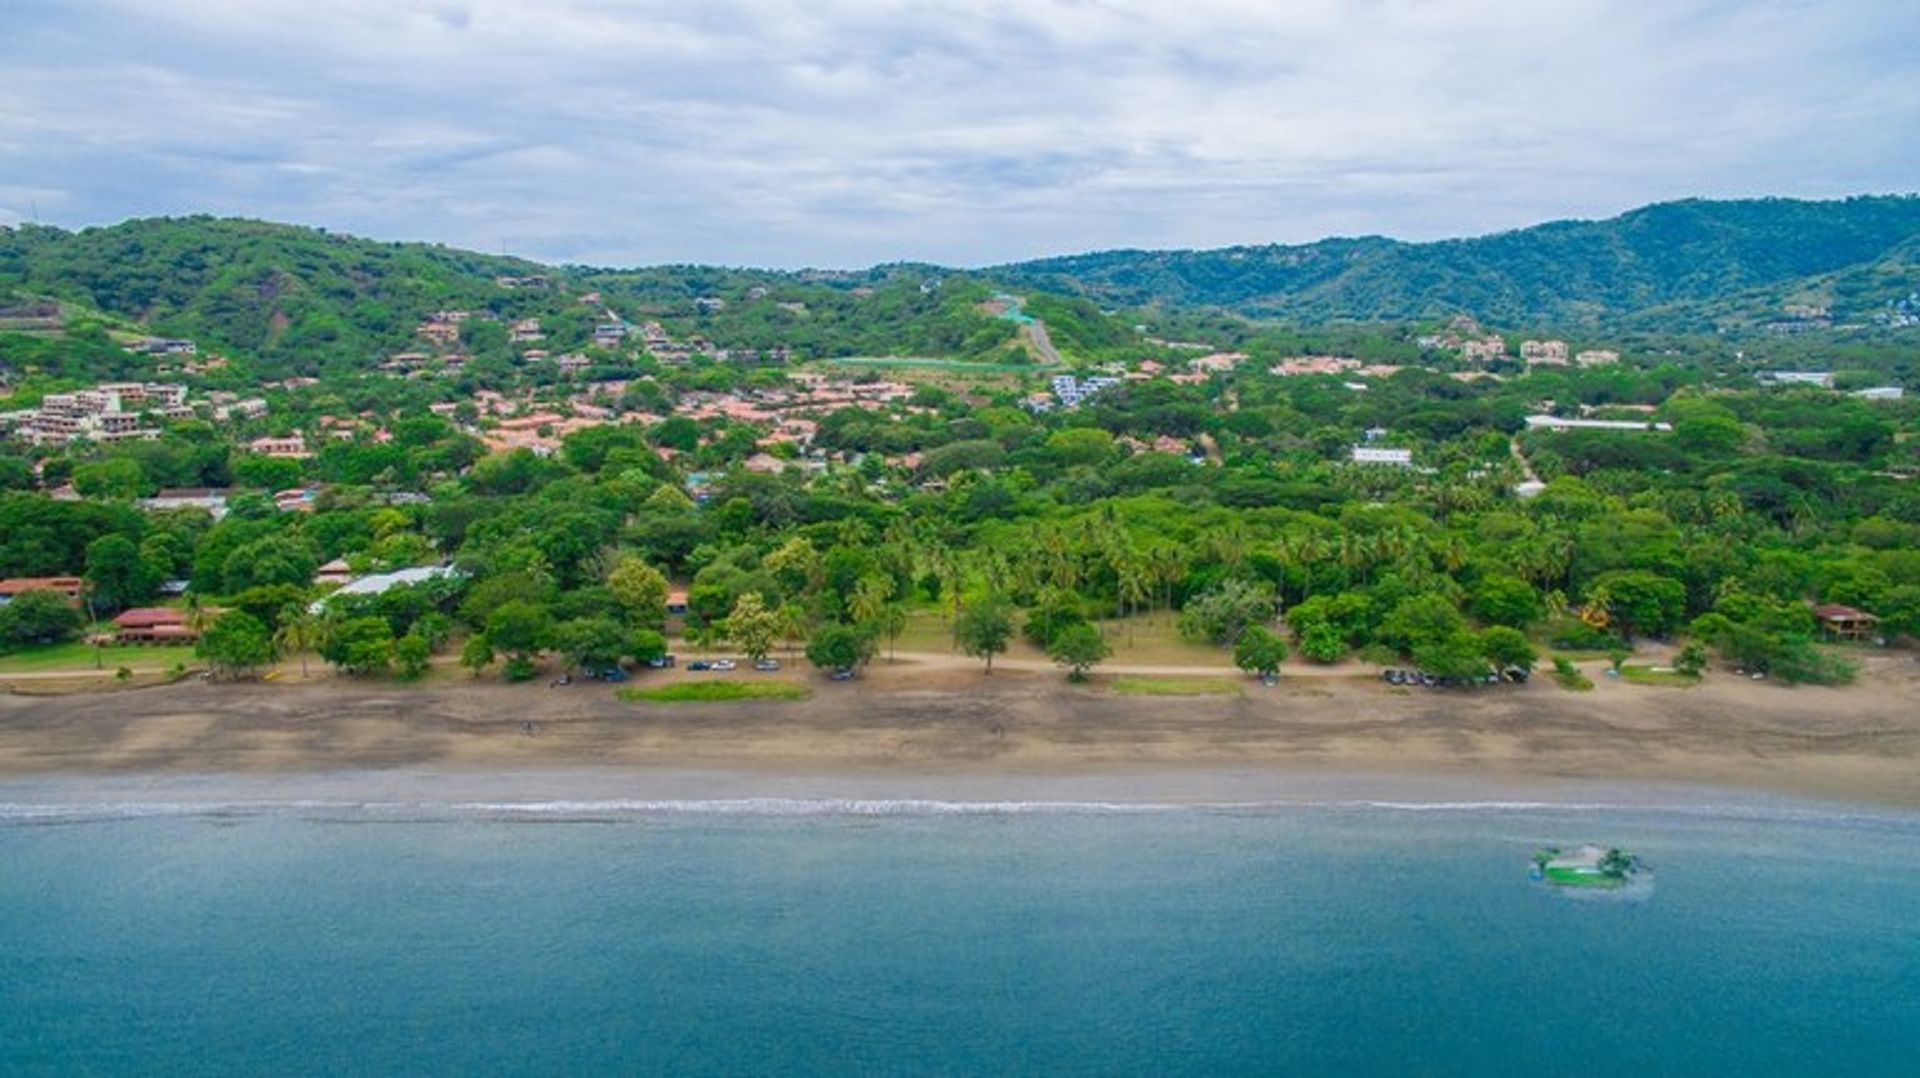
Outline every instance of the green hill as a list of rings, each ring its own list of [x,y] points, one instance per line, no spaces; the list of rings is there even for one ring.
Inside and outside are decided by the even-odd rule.
[[[1310,321],[1434,318],[1464,312],[1502,324],[1636,322],[1688,329],[1710,328],[1722,321],[1765,322],[1779,317],[1780,306],[1833,283],[1834,318],[1865,317],[1920,285],[1913,273],[1913,245],[1920,236],[1920,197],[1887,196],[1816,202],[1775,199],[1712,202],[1696,200],[1653,205],[1605,221],[1564,221],[1478,238],[1414,244],[1380,238],[1332,239],[1301,246],[1238,247],[1205,251],[1118,251],[1040,260],[993,268],[987,273],[1015,283],[1086,295],[1110,305],[1218,306],[1254,316]]]
[[[429,244],[376,242],[297,226],[206,217],[138,220],[74,232],[34,225],[0,230],[0,369],[95,372],[109,352],[107,330],[181,337],[248,360],[250,373],[265,376],[369,369],[388,354],[424,347],[416,327],[433,312],[452,308],[484,312],[460,347],[507,363],[504,321],[540,318],[549,350],[591,349],[596,322],[660,322],[673,337],[803,360],[858,355],[919,355],[1019,363],[1033,353],[986,301],[1001,287],[1017,290],[1069,362],[1115,358],[1140,347],[1131,325],[1148,320],[1163,334],[1190,326],[1205,339],[1228,340],[1247,328],[1218,312],[1303,323],[1434,319],[1465,312],[1497,325],[1698,331],[1755,326],[1780,321],[1790,306],[1826,312],[1805,321],[1862,322],[1920,305],[1920,196],[1829,201],[1680,202],[1651,206],[1602,222],[1560,222],[1479,238],[1416,245],[1376,237],[1206,251],[1120,251],[1055,258],[976,271],[897,263],[856,272],[781,272],[694,266],[615,269],[556,267]]]
[[[499,321],[539,318],[551,350],[589,349],[597,321],[660,321],[675,337],[704,339],[721,348],[788,349],[798,358],[898,353],[1003,359],[1014,328],[978,308],[992,291],[985,282],[923,266],[886,266],[859,273],[788,273],[691,266],[622,270],[549,266],[428,244],[375,242],[314,229],[253,221],[193,217],[139,220],[73,232],[35,225],[0,230],[0,299],[21,307],[22,322],[49,299],[100,313],[155,334],[192,339],[205,348],[247,357],[262,374],[368,368],[390,353],[424,347],[416,328],[435,311],[458,309],[489,313]],[[476,320],[475,341],[463,342],[478,354],[505,331]]]

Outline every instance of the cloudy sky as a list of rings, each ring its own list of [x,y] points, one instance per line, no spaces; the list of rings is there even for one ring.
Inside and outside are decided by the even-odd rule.
[[[1111,247],[1201,247],[1377,232],[1411,240],[1473,234],[1563,217],[1604,217],[1649,201],[1688,196],[1827,196],[1920,189],[1920,2],[1873,0],[653,0],[0,0],[0,224],[30,219],[74,228],[146,215],[208,213],[301,222],[383,239],[422,239],[549,260],[625,265],[681,260],[771,266],[856,266],[903,258],[969,265]]]

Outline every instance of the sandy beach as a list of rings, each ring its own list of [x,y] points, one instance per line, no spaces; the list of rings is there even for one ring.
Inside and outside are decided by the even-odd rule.
[[[56,696],[0,695],[0,801],[34,801],[33,792],[66,791],[59,799],[150,794],[290,798],[319,789],[349,800],[806,797],[1134,801],[1336,800],[1407,796],[1415,800],[1517,799],[1658,801],[1681,789],[1712,789],[1905,807],[1920,806],[1920,665],[1901,653],[1869,656],[1856,686],[1791,689],[1720,674],[1691,689],[1632,685],[1601,677],[1594,692],[1566,693],[1549,680],[1470,691],[1404,690],[1367,678],[1294,677],[1271,689],[1248,682],[1238,695],[1134,696],[1065,683],[1057,672],[884,662],[852,684],[809,679],[809,700],[687,704],[631,704],[598,683],[555,688],[450,678],[413,686],[325,678],[314,682],[180,685]]]

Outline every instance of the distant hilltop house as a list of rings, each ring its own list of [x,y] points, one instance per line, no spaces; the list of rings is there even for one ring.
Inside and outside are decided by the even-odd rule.
[[[1831,372],[1809,371],[1770,371],[1761,373],[1758,377],[1762,383],[1778,385],[1810,385],[1825,388],[1833,388],[1834,376]]]
[[[308,459],[313,455],[309,450],[303,435],[297,433],[286,437],[262,437],[253,440],[246,445],[249,451],[259,455],[284,459]]]
[[[1569,349],[1566,341],[1556,340],[1524,340],[1521,345],[1520,351],[1522,359],[1530,366],[1546,365],[1555,366],[1566,366],[1569,362]]]
[[[138,440],[156,440],[161,430],[143,423],[144,416],[155,415],[170,419],[189,418],[195,413],[185,403],[187,388],[181,385],[156,383],[103,383],[90,389],[45,395],[38,408],[7,413],[5,419],[19,437],[35,445],[65,445],[77,440],[105,443]]]
[[[1490,362],[1506,358],[1508,354],[1505,340],[1497,335],[1482,338],[1465,340],[1461,345],[1462,358],[1469,362]]]
[[[1052,392],[1060,407],[1068,409],[1077,408],[1088,399],[1106,389],[1121,383],[1122,379],[1116,377],[1096,375],[1081,379],[1071,375],[1058,375],[1051,379]]]
[[[270,410],[268,403],[262,398],[248,398],[233,401],[228,404],[219,405],[214,410],[214,419],[223,422],[259,418],[268,414]]]
[[[168,488],[159,490],[154,496],[140,499],[136,502],[139,508],[149,512],[184,509],[195,509],[205,511],[216,520],[224,518],[228,511],[228,490],[220,488]]]
[[[1612,350],[1596,350],[1583,350],[1574,357],[1575,364],[1581,367],[1591,367],[1616,364],[1620,359],[1619,352]]]
[[[1857,398],[1871,400],[1898,400],[1904,398],[1904,387],[1898,386],[1887,386],[1883,387],[1876,387],[1855,391],[1850,395]]]
[[[1356,445],[1351,448],[1351,459],[1353,463],[1386,465],[1402,467],[1410,467],[1412,463],[1412,453],[1411,449]]]
[[[1225,373],[1233,371],[1243,362],[1249,358],[1245,353],[1235,352],[1216,352],[1191,359],[1187,363],[1192,371],[1211,373]]]
[[[154,337],[148,337],[140,340],[128,346],[126,350],[138,354],[154,356],[173,355],[197,355],[197,344],[191,340]]]
[[[1667,422],[1568,418],[1548,415],[1530,415],[1524,419],[1529,430],[1552,430],[1556,431],[1577,430],[1648,431],[1664,432],[1673,429]]]
[[[507,276],[503,275],[494,277],[495,284],[502,288],[509,289],[532,288],[545,288],[549,283],[549,279],[546,275]]]
[[[460,333],[459,324],[454,321],[448,321],[437,317],[421,323],[417,330],[418,334],[439,345],[449,346],[458,342]]]

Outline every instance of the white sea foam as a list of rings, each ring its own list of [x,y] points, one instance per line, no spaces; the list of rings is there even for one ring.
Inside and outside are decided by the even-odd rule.
[[[1150,802],[1051,800],[954,800],[932,799],[763,797],[723,799],[561,799],[520,801],[282,800],[126,801],[54,803],[0,802],[0,823],[55,823],[159,818],[289,816],[339,820],[420,821],[474,819],[579,820],[693,816],[756,817],[875,817],[1141,815],[1177,813],[1264,814],[1316,811],[1434,814],[1612,814],[1911,827],[1920,817],[1896,811],[1761,804],[1521,801],[1403,801],[1364,799]]]

